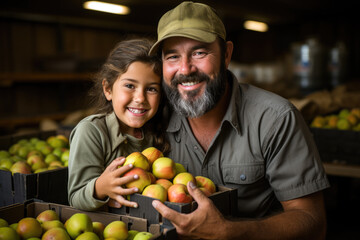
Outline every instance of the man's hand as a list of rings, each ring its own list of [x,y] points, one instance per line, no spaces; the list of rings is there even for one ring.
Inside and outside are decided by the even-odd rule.
[[[198,205],[197,209],[191,213],[187,214],[183,214],[171,209],[167,207],[158,200],[154,200],[152,204],[157,211],[165,218],[166,218],[172,222],[179,236],[183,238],[188,237],[194,239],[225,239],[223,234],[227,234],[221,230],[225,228],[225,224],[226,220],[223,216],[218,210],[210,199],[204,195],[200,189],[196,188],[196,186],[190,181],[187,187],[190,193]]]

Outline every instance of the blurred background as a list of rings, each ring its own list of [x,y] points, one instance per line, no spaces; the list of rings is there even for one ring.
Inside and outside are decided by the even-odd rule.
[[[61,129],[69,132],[78,121],[92,112],[87,93],[92,84],[91,78],[105,60],[109,52],[119,40],[134,37],[147,37],[156,39],[157,22],[164,13],[182,2],[177,0],[107,0],[105,2],[124,5],[128,14],[122,15],[84,9],[85,0],[63,0],[59,1],[37,0],[1,0],[0,5],[0,136],[31,131]],[[195,1],[208,4],[217,10],[227,29],[227,39],[234,42],[234,52],[230,68],[241,82],[247,82],[276,93],[292,101],[310,124],[317,115],[338,114],[342,109],[360,108],[360,23],[356,1],[318,0],[255,0],[249,1],[235,0],[209,1]],[[347,220],[351,213],[359,213],[359,169],[350,168],[352,174],[341,177],[329,173],[333,186],[327,194],[327,201],[330,229],[329,239],[359,239],[360,233],[354,223]],[[360,165],[359,146],[350,149],[351,158]],[[248,21],[258,21],[263,29],[250,29]],[[354,138],[344,140],[351,143],[360,141],[359,133]],[[337,149],[325,145],[325,149]]]

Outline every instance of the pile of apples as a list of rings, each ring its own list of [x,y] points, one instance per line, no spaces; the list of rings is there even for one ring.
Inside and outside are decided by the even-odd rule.
[[[187,172],[183,165],[179,163],[175,163],[171,158],[165,157],[161,151],[154,147],[150,147],[140,152],[134,152],[127,156],[123,165],[132,164],[134,167],[123,176],[138,175],[138,179],[131,182],[125,185],[128,188],[136,187],[142,195],[158,199],[163,202],[167,201],[181,203],[189,203],[193,201],[193,199],[189,193],[186,186],[189,181],[191,181],[208,196],[216,192],[216,186],[212,180],[203,176],[193,176],[191,173]]]
[[[59,134],[59,135],[50,136],[45,141],[35,137],[28,139],[24,138],[13,144],[12,144],[8,150],[0,150],[0,170],[12,171],[12,174],[16,173],[31,174],[68,166],[69,152],[69,139],[63,135]]]
[[[85,213],[75,213],[64,223],[61,222],[57,213],[52,210],[46,210],[38,214],[37,218],[31,217],[27,217],[23,218],[18,222],[9,225],[5,219],[0,218],[0,240],[18,240],[22,239],[41,240],[110,240],[145,240],[150,239],[153,235],[149,232],[141,232],[134,230],[128,230],[127,226],[124,222],[119,220],[110,222],[109,224],[105,225],[101,222],[92,221],[90,217]]]
[[[360,108],[353,108],[351,109],[342,109],[336,114],[331,114],[323,116],[319,115],[314,118],[311,123],[310,126],[316,128],[321,128],[332,129],[345,130],[360,131]]]

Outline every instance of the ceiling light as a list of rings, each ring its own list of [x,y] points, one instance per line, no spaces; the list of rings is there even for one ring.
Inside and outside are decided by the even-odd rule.
[[[117,4],[113,4],[97,1],[88,1],[83,4],[83,7],[86,9],[99,11],[111,13],[115,14],[126,15],[130,13],[130,9],[126,6]]]
[[[255,21],[254,21],[249,20],[244,22],[244,27],[245,29],[250,30],[261,32],[266,32],[268,29],[268,25],[266,23]]]

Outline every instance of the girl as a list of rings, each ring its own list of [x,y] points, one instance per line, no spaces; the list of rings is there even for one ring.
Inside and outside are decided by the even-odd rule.
[[[116,207],[126,206],[137,207],[137,203],[126,200],[124,196],[138,192],[136,188],[125,189],[121,186],[137,178],[137,176],[122,177],[123,174],[133,167],[132,165],[121,166],[126,159],[119,156],[126,156],[135,151],[141,151],[145,148],[155,146],[165,153],[170,148],[165,140],[165,127],[166,119],[163,115],[164,106],[161,105],[161,76],[162,72],[160,59],[148,55],[151,45],[150,40],[140,39],[121,41],[111,52],[96,78],[91,94],[96,105],[97,113],[87,117],[78,123],[71,133],[70,138],[69,176],[68,189],[70,205],[76,208],[89,211],[97,209],[106,204]]]

